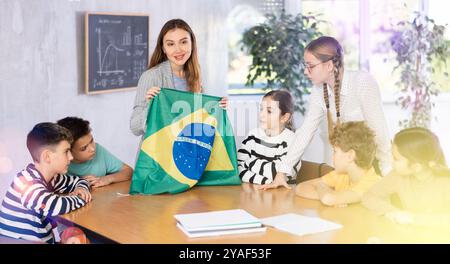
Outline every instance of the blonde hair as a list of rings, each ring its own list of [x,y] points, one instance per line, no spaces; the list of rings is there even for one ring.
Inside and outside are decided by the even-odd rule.
[[[186,78],[189,91],[194,92],[201,92],[201,83],[200,68],[198,60],[196,40],[195,36],[192,30],[188,24],[184,20],[178,19],[172,19],[165,23],[160,32],[158,37],[156,46],[151,58],[150,63],[148,69],[149,69],[167,60],[168,59],[166,55],[163,50],[163,39],[167,32],[178,28],[186,31],[189,33],[192,43],[192,50],[191,55],[185,64],[183,68],[184,72]]]

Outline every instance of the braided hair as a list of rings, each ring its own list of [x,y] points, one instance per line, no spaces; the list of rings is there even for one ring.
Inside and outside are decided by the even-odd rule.
[[[322,36],[310,42],[305,48],[306,51],[310,52],[317,58],[322,62],[332,61],[334,68],[333,72],[335,80],[334,85],[335,104],[337,121],[337,125],[341,123],[340,118],[341,114],[340,109],[340,101],[341,79],[341,74],[343,71],[343,50],[341,46],[337,40],[331,37],[327,36]],[[323,82],[323,96],[327,111],[327,118],[329,137],[331,138],[334,129],[334,125],[329,108],[329,97],[328,93],[327,84]]]

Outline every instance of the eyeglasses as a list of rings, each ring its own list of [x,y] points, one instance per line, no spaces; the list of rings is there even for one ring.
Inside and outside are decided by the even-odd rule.
[[[312,69],[317,66],[325,62],[320,62],[316,64],[310,65],[305,62],[302,62],[303,67],[309,71],[307,72],[311,72],[311,68]]]
[[[326,62],[327,62],[333,58],[329,58],[331,59],[328,59],[324,61],[311,65],[308,64],[304,61],[302,61],[302,64],[304,68],[308,70],[309,73],[311,73],[311,69],[312,69],[317,66]]]

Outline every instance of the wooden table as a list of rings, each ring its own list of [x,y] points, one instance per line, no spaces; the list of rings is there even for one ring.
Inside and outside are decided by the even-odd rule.
[[[317,201],[308,200],[295,196],[294,191],[283,188],[279,188],[275,190],[259,191],[252,184],[243,184],[239,186],[227,186],[195,187],[186,192],[178,194],[121,196],[117,193],[128,194],[130,182],[128,181],[93,190],[93,201],[85,207],[61,217],[86,229],[90,230],[119,243],[156,243],[160,244],[169,243],[272,243],[333,243],[450,243],[450,230],[444,230],[437,228],[425,228],[394,224],[384,217],[376,215],[359,204],[343,208],[327,207],[322,205]],[[288,213],[294,213],[310,216],[316,216],[342,224],[343,228],[336,230],[312,235],[298,236],[269,227],[266,232],[247,234],[230,235],[204,238],[188,238],[176,227],[175,214],[234,209],[241,208],[259,218],[273,216]]]

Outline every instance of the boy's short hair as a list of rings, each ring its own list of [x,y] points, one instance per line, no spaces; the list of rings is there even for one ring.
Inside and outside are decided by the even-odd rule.
[[[91,131],[90,125],[89,127],[90,122],[77,117],[66,117],[57,121],[57,124],[69,130],[72,135],[73,139],[73,143],[74,143],[80,138],[84,136],[89,134]]]
[[[338,147],[345,152],[350,150],[354,150],[356,155],[355,162],[357,166],[367,169],[371,167],[373,162],[375,158],[376,149],[375,136],[374,132],[362,121],[358,122],[349,122],[343,123],[335,127],[332,135],[330,141],[332,145]]]
[[[28,133],[27,138],[27,147],[32,157],[34,162],[40,162],[40,156],[44,148],[51,148],[57,145],[62,141],[68,141],[70,145],[73,139],[69,131],[65,128],[54,123],[46,122],[42,122],[44,123],[39,123],[33,127],[33,129]]]

